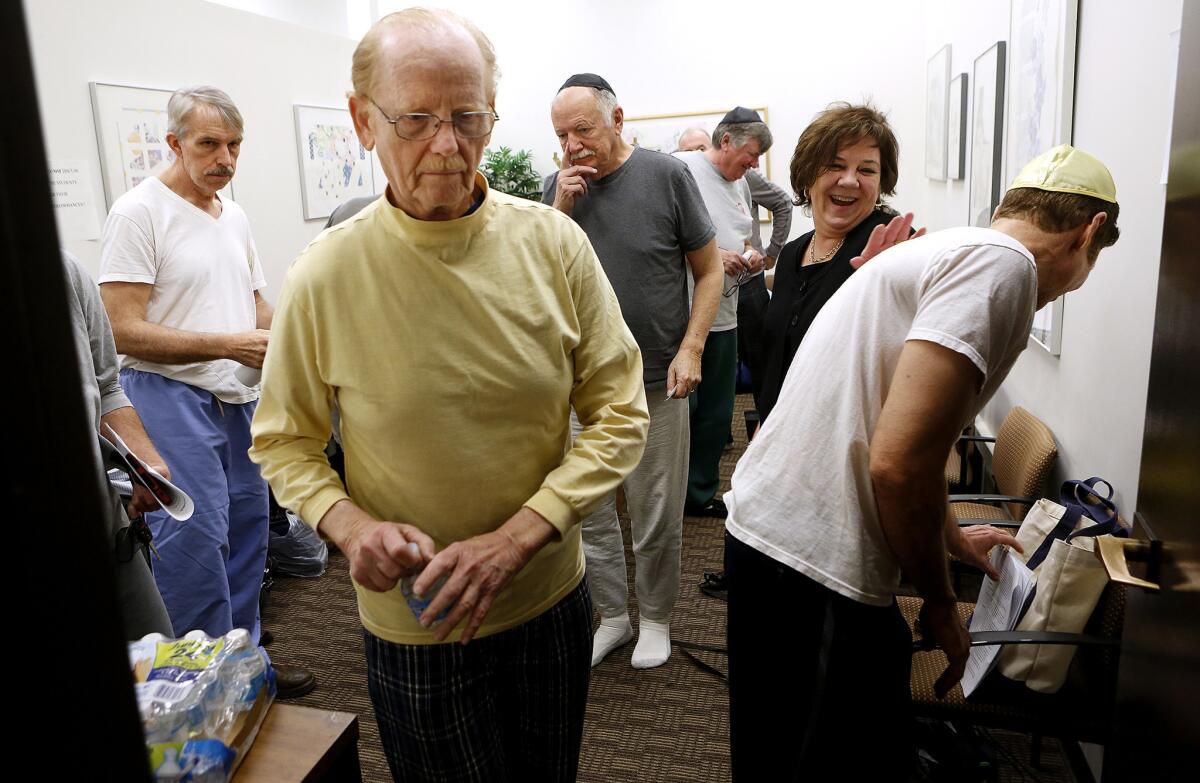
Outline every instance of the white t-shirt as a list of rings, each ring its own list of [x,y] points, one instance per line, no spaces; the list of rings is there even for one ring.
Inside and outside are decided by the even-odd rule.
[[[115,202],[103,229],[99,282],[132,282],[153,284],[146,312],[147,321],[183,331],[214,333],[242,332],[256,329],[256,312],[253,293],[267,285],[246,216],[238,204],[224,199],[222,214],[216,218],[182,198],[155,177],[149,177]],[[224,402],[241,403],[257,400],[259,390],[243,385],[233,374],[239,363],[226,359],[184,364],[162,364],[122,355],[122,367],[154,373],[209,391]]]
[[[715,239],[718,248],[733,251],[741,255],[750,239],[754,224],[751,214],[752,200],[748,184],[744,178],[734,181],[726,180],[701,150],[675,153],[678,158],[687,164],[695,179],[717,234]],[[736,329],[738,293],[735,288],[729,296],[722,296],[710,331],[716,332]],[[723,292],[736,285],[737,278],[725,275],[723,281]],[[694,283],[689,266],[688,277],[690,302],[694,289]]]
[[[726,529],[739,540],[846,597],[868,604],[889,605],[899,580],[899,566],[883,536],[869,470],[869,445],[905,341],[927,340],[965,355],[983,374],[983,382],[969,418],[973,418],[999,386],[1026,345],[1036,303],[1037,277],[1032,255],[1013,238],[991,229],[968,227],[942,231],[900,244],[866,264],[825,305],[808,331],[785,378],[776,407],[739,462],[732,477],[732,490],[724,496],[729,512]]]

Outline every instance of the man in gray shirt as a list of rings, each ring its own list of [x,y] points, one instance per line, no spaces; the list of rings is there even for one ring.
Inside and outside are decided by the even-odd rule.
[[[149,466],[165,477],[170,477],[170,472],[145,430],[140,418],[120,386],[118,357],[108,318],[95,283],[75,258],[64,251],[63,259],[72,329],[86,402],[93,430],[98,436],[102,424],[112,428],[125,443]],[[132,641],[154,631],[172,637],[172,625],[151,571],[147,552],[130,527],[130,518],[159,507],[146,488],[134,482],[132,498],[127,507],[112,485],[103,480],[109,502],[106,542],[113,547],[116,582],[126,638]],[[94,461],[99,466],[103,465],[98,438]]]
[[[651,420],[644,459],[623,485],[631,522],[640,615],[639,636],[631,661],[636,669],[663,665],[670,655],[669,618],[678,594],[683,508],[689,447],[687,398],[700,382],[703,348],[720,299],[722,273],[711,222],[691,173],[683,163],[663,154],[632,147],[622,139],[623,112],[609,83],[595,74],[575,74],[564,83],[551,105],[551,119],[563,153],[564,168],[547,179],[543,200],[571,217],[585,230],[614,288],[625,319],[642,353],[647,398]],[[602,620],[593,643],[593,665],[632,638],[623,547],[614,501],[611,497],[583,522],[583,539],[589,583]],[[689,313],[687,269],[695,279],[695,292]]]

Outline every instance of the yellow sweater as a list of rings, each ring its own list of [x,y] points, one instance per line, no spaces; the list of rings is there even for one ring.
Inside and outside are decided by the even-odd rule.
[[[347,496],[377,519],[414,524],[432,537],[439,547],[496,529],[524,505],[544,516],[561,534],[541,550],[496,599],[477,637],[513,628],[545,611],[578,585],[584,570],[579,523],[640,461],[648,423],[640,355],[610,285],[585,234],[566,216],[540,204],[489,191],[474,214],[452,221],[416,221],[381,198],[348,221],[323,232],[301,254],[288,273],[276,310],[250,452],[281,503],[315,526],[334,503]],[[434,643],[433,635],[416,622],[398,588],[379,594],[356,584],[361,621],[374,635],[402,644]],[[347,481],[344,488],[324,455],[335,405],[340,412]],[[572,445],[568,431],[571,405],[587,429]]]

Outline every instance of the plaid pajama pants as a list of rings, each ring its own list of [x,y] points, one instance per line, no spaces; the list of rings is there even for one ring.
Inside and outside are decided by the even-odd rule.
[[[462,644],[403,645],[385,641],[364,630],[369,686],[384,749],[395,781],[575,781],[589,682],[592,637],[590,597],[586,580],[550,609],[516,628]]]

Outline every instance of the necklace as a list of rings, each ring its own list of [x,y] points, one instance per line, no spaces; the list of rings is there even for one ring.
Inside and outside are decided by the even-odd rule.
[[[831,258],[840,250],[843,245],[845,240],[844,236],[832,249],[822,256],[818,258],[815,254],[816,242],[816,235],[814,234],[813,238],[810,242],[809,249],[809,262],[812,264],[817,264],[825,262]]]

